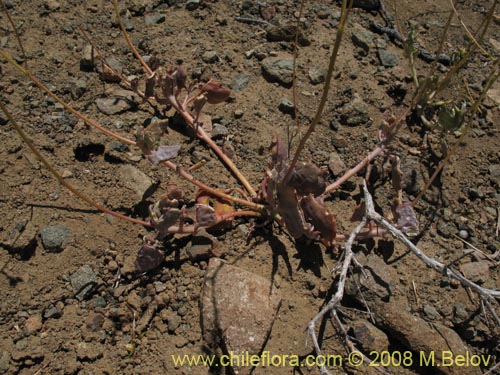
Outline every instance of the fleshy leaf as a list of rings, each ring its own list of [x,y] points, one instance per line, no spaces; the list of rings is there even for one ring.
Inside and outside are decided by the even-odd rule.
[[[165,258],[164,253],[160,250],[156,248],[158,247],[154,244],[145,243],[141,248],[138,253],[135,263],[135,269],[140,273],[149,271],[154,269],[161,265]]]
[[[156,165],[162,161],[168,160],[173,158],[177,156],[180,150],[180,145],[164,145],[160,146],[155,150],[151,152],[148,156],[151,161],[154,165]]]
[[[414,211],[411,203],[403,203],[403,204],[396,206],[394,210],[397,218],[397,222],[396,226],[403,232],[408,235],[415,235],[419,230],[419,225],[418,220]]]
[[[331,213],[311,194],[302,199],[300,203],[306,221],[313,225],[315,231],[320,232],[320,238],[325,244],[329,246],[333,245],[336,235],[336,222],[332,213]]]
[[[196,225],[199,227],[208,227],[213,225],[217,223],[217,218],[215,214],[215,210],[211,207],[207,205],[203,204],[196,204]]]
[[[210,81],[201,87],[201,92],[205,93],[207,98],[207,102],[210,104],[217,104],[225,101],[229,98],[230,94],[230,89],[224,87],[219,83],[215,81]]]

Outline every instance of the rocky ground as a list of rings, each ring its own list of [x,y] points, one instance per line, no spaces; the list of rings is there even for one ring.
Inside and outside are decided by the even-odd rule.
[[[134,262],[148,229],[97,212],[63,188],[20,140],[4,115],[0,113],[0,189],[0,374],[192,374],[225,373],[221,367],[174,365],[171,355],[219,353],[230,348],[257,351],[263,347],[273,355],[298,355],[302,366],[256,367],[254,374],[319,373],[303,361],[313,350],[305,332],[308,322],[333,295],[343,241],[339,241],[339,254],[311,241],[292,241],[283,229],[269,225],[259,228],[242,218],[208,236],[174,236],[165,242],[165,259],[159,268],[144,274],[134,273]],[[128,32],[143,56],[154,54],[166,65],[182,62],[191,80],[217,79],[233,89],[228,102],[207,109],[213,125],[211,136],[224,147],[253,185],[259,187],[270,161],[270,140],[295,129],[292,88],[293,25],[300,5],[292,1],[165,1],[133,0],[120,4]],[[491,356],[488,365],[457,367],[388,366],[385,371],[396,374],[480,374],[499,361],[498,325],[479,297],[452,279],[427,267],[390,237],[357,242],[356,257],[366,270],[350,274],[339,316],[357,348],[369,355],[371,351],[425,353],[446,351]],[[175,162],[185,168],[206,161],[193,175],[215,188],[237,187],[236,181],[208,148],[185,132],[171,111],[163,114],[127,95],[100,63],[92,64],[82,27],[111,65],[127,77],[145,78],[140,66],[127,46],[118,27],[111,2],[39,0],[28,2],[4,0],[23,42],[29,69],[60,97],[107,128],[133,138],[136,126],[148,125],[154,117],[171,119],[163,142],[182,145]],[[421,226],[415,243],[428,255],[461,271],[467,278],[487,288],[500,289],[498,268],[500,185],[499,121],[500,87],[497,83],[488,93],[478,115],[465,117],[470,131],[443,172],[415,207]],[[384,24],[379,1],[357,1],[351,14],[325,112],[302,157],[323,168],[332,182],[377,146],[379,125],[391,114],[401,115],[411,102],[415,88],[402,44],[372,28],[373,21]],[[91,129],[2,60],[0,67],[1,99],[44,154],[68,182],[109,208],[145,220],[148,208],[173,182],[183,188],[187,197],[195,197],[196,189],[165,168],[151,165],[137,150]],[[339,20],[340,4],[332,1],[306,1],[302,22],[296,89],[302,127],[314,116]],[[451,146],[459,137],[411,118],[390,147],[402,160],[404,200],[412,202],[443,158],[443,140]],[[414,26],[417,43],[427,51],[436,51],[451,7],[448,0],[428,2],[398,1],[396,10],[387,1],[386,8],[402,27]],[[500,48],[498,15],[485,35],[482,50],[455,77],[440,98],[460,104],[480,95]],[[335,213],[339,233],[348,234],[354,225],[349,219],[362,196],[357,175],[328,197],[327,206]],[[380,210],[389,218],[393,193],[383,157],[375,162],[369,183]],[[349,351],[335,321],[326,318],[317,328],[323,353],[347,357]],[[458,1],[457,7],[463,21],[473,33],[483,21],[492,1]],[[6,16],[1,14],[0,47],[22,64],[23,57]],[[466,33],[455,16],[442,51],[451,57],[467,44]],[[371,366],[351,367],[346,361],[330,366],[331,373],[376,373]],[[207,240],[218,242],[217,255],[228,263],[196,257]],[[418,57],[414,64],[419,75],[424,76],[432,64]],[[438,72],[443,75],[451,68],[438,63]],[[234,366],[243,375],[251,368]]]

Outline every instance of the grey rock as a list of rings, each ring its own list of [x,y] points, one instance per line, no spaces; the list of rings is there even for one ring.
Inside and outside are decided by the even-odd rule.
[[[461,265],[460,269],[464,276],[465,277],[474,282],[480,284],[484,283],[490,279],[490,273],[489,266],[488,262],[484,261],[480,261],[476,262],[471,262]]]
[[[162,23],[165,22],[166,18],[167,17],[163,14],[149,14],[145,16],[145,24],[149,26]]]
[[[219,347],[227,354],[232,353],[239,354],[246,353],[253,355],[261,352],[270,333],[278,310],[281,303],[281,299],[269,280],[250,272],[228,264],[217,258],[212,258],[209,263],[203,285],[201,301],[201,321],[203,337],[212,348]],[[249,375],[253,367],[233,366],[233,370],[240,375]]]
[[[95,52],[91,44],[87,44],[83,47],[82,52],[82,56],[80,60],[80,69],[83,70],[92,70],[95,66]]]
[[[378,10],[380,7],[380,0],[354,0],[353,3],[353,7],[361,8],[367,10]]]
[[[110,149],[111,149],[118,152],[127,152],[130,150],[128,145],[120,141],[114,141],[109,144]]]
[[[225,137],[229,135],[229,133],[228,129],[224,125],[218,124],[214,124],[213,127],[211,134],[211,138],[214,139],[219,139]]]
[[[465,308],[461,305],[458,304],[453,306],[453,311],[452,322],[456,325],[460,325],[467,321],[468,320],[470,315]]]
[[[352,101],[343,108],[340,120],[341,124],[351,126],[355,126],[363,124],[371,123],[371,121],[368,110],[368,105],[364,102],[362,98],[357,95],[355,95]]]
[[[44,311],[43,315],[44,319],[57,319],[61,317],[62,315],[62,311],[58,308],[56,306],[52,306],[50,307]]]
[[[74,83],[71,88],[71,96],[73,100],[76,100],[83,96],[87,90],[87,83],[86,79],[82,78],[78,78]]]
[[[97,296],[93,299],[92,303],[94,307],[98,307],[101,308],[106,306],[107,304],[106,299],[103,297],[101,296]]]
[[[239,73],[233,80],[232,84],[231,82],[231,87],[234,92],[240,92],[244,90],[250,81],[251,79],[251,75],[244,73]]]
[[[420,161],[416,158],[408,157],[410,158],[404,158],[401,163],[401,168],[403,172],[403,178],[402,182],[403,186],[403,190],[410,195],[414,195],[418,193],[425,185],[424,177],[421,171]]]
[[[124,165],[120,167],[119,172],[121,175],[124,186],[131,190],[135,192],[138,203],[148,196],[153,192],[155,185],[151,178],[150,178],[143,172],[137,168],[131,165]]]
[[[76,354],[77,358],[81,361],[94,361],[97,359],[102,357],[104,351],[101,344],[83,342],[79,342],[76,346]]]
[[[220,59],[218,53],[215,51],[207,51],[202,54],[201,59],[206,63],[215,63],[219,61]]]
[[[294,105],[291,101],[286,98],[282,98],[282,99],[278,107],[278,108],[282,113],[289,114],[293,115],[295,113],[295,109]]]
[[[374,34],[368,30],[360,26],[358,27],[353,30],[351,38],[354,45],[364,50],[364,51],[369,52],[371,46],[375,37],[375,34]]]
[[[107,115],[112,115],[120,113],[128,110],[132,108],[136,107],[140,100],[140,98],[133,91],[121,89],[117,89],[112,91],[108,97],[96,99],[96,104],[98,109],[103,113]]]
[[[283,57],[269,57],[264,59],[261,64],[265,78],[272,82],[277,82],[287,87],[288,87],[292,84],[293,72],[293,58],[287,55]]]
[[[440,235],[444,238],[450,238],[456,231],[456,229],[454,225],[450,223],[443,221],[439,221],[437,224],[436,229],[439,235]]]
[[[0,374],[6,373],[8,369],[9,369],[11,356],[9,352],[5,350],[3,350],[0,356]]]
[[[469,232],[468,234],[467,230],[460,230],[458,234],[461,238],[465,240],[469,237]]]
[[[378,302],[375,306],[371,306],[375,317],[376,325],[386,332],[406,349],[424,354],[428,358],[433,352],[436,365],[433,369],[435,374],[458,375],[464,373],[464,368],[459,366],[439,366],[442,362],[442,353],[451,352],[455,355],[465,355],[469,350],[460,337],[455,331],[437,322],[429,323],[419,317],[408,312],[406,308],[406,301],[400,300],[389,303]],[[474,375],[482,373],[480,368],[471,366],[467,368],[467,374]]]
[[[290,42],[295,40],[296,30],[296,24],[290,25],[268,25],[266,28],[266,37],[268,41],[275,42],[280,42],[284,41],[286,42]],[[298,43],[302,46],[306,46],[310,45],[310,41],[305,37],[302,31],[299,31]]]
[[[90,293],[95,287],[97,283],[97,279],[96,275],[90,265],[84,265],[75,272],[70,276],[70,282],[76,297],[79,301],[86,299]]]
[[[383,49],[379,49],[378,52],[378,56],[382,66],[387,67],[393,67],[397,65],[398,65],[398,58],[396,54],[387,51],[387,50]]]
[[[173,313],[168,319],[168,329],[171,333],[175,332],[180,325],[182,319],[177,313]]]
[[[381,352],[387,350],[389,346],[389,340],[386,334],[382,331],[369,322],[365,320],[358,320],[352,323],[352,328],[354,336],[364,350],[367,351],[376,350],[374,351]]]
[[[186,9],[191,11],[194,10],[195,10],[200,6],[201,0],[188,0],[186,3]]]
[[[308,75],[308,76],[311,83],[315,85],[318,84],[323,83],[325,79],[326,75],[326,73],[325,69],[313,66],[309,68]]]
[[[434,306],[427,304],[425,306],[424,304],[423,311],[424,313],[426,318],[427,318],[430,320],[435,320],[439,318],[440,316],[439,312],[437,310]]]
[[[346,165],[338,153],[334,152],[333,152],[329,155],[328,166],[328,167],[332,174],[336,177],[340,176],[347,169]]]
[[[498,185],[500,185],[500,164],[493,164],[489,166],[488,169],[490,176],[491,181],[497,184]]]
[[[105,58],[106,65],[100,64],[96,67],[100,75],[101,80],[112,83],[119,83],[122,79],[118,73],[123,73],[123,68],[121,63],[116,57],[112,55]],[[123,94],[120,91],[117,95]]]
[[[71,236],[70,230],[66,227],[62,225],[46,226],[41,232],[41,237],[44,248],[47,252],[59,252],[63,250],[70,240]]]

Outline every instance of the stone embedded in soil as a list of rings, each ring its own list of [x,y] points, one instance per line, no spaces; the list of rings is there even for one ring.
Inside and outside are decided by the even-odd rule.
[[[334,152],[333,152],[329,154],[328,167],[329,169],[335,178],[339,176],[347,169],[346,165],[338,153]]]
[[[55,306],[52,306],[45,310],[43,315],[44,319],[57,319],[61,317],[62,316],[62,312],[59,308]]]
[[[91,44],[87,44],[83,47],[82,52],[82,56],[80,60],[80,69],[85,71],[90,70],[92,70],[95,66],[95,52]]]
[[[357,341],[361,344],[362,349],[366,351],[374,350],[380,352],[387,350],[389,346],[389,340],[386,334],[368,321],[362,319],[357,321],[353,322],[351,326],[355,337]]]
[[[440,316],[439,312],[437,310],[434,306],[427,304],[423,306],[423,311],[425,315],[425,317],[429,320],[435,320],[439,318]]]
[[[85,324],[88,329],[93,332],[96,332],[100,330],[102,326],[104,321],[104,317],[101,313],[97,313],[91,312],[87,318],[85,320]]]
[[[155,185],[152,179],[150,178],[143,172],[137,168],[131,165],[120,166],[119,172],[121,175],[124,186],[131,190],[135,192],[138,203],[151,194],[154,189]]]
[[[123,73],[123,68],[120,61],[114,56],[109,56],[105,58],[106,65],[100,64],[96,67],[100,75],[100,79],[105,82],[115,83],[119,83],[122,79],[118,73]]]
[[[0,374],[6,373],[8,369],[9,369],[11,356],[9,352],[5,350],[0,354]]]
[[[262,67],[265,78],[273,82],[277,82],[283,85],[288,87],[292,84],[293,72],[293,57],[286,55],[281,56],[265,58],[261,63],[261,67]]]
[[[381,64],[385,67],[394,67],[399,64],[398,63],[398,58],[396,54],[387,51],[387,50],[383,49],[379,49],[378,52],[378,56]]]
[[[488,169],[490,175],[490,179],[495,183],[500,186],[500,164],[493,164],[489,166]]]
[[[32,316],[25,321],[24,326],[25,331],[29,334],[32,334],[38,331],[40,331],[43,325],[40,316]]]
[[[371,121],[368,110],[368,106],[359,95],[355,95],[352,101],[343,108],[340,120],[341,124],[351,126],[355,126],[370,123]]]
[[[480,261],[476,262],[471,262],[461,265],[460,269],[464,276],[465,277],[474,282],[480,284],[484,283],[490,279],[490,273],[489,266],[488,262],[484,261]]]
[[[269,335],[281,302],[281,299],[269,280],[250,272],[228,264],[217,258],[212,258],[209,263],[203,285],[201,304],[201,318],[203,336],[205,340],[212,348],[221,347],[226,354],[231,353],[239,354],[243,353],[256,354],[261,352]],[[236,367],[232,369],[240,375],[245,375],[251,373],[252,367]]]
[[[366,52],[368,52],[372,44],[375,37],[375,34],[366,29],[359,25],[355,25],[354,29],[353,29],[351,38],[354,45],[362,49]]]
[[[295,40],[296,31],[296,27],[295,23],[290,25],[268,25],[266,28],[266,37],[268,41],[273,42],[280,42],[284,41],[286,42],[290,42]],[[299,31],[298,43],[302,46],[306,46],[310,45],[310,41],[303,35],[302,31]]]
[[[281,101],[278,107],[278,108],[282,113],[294,115],[295,109],[294,105],[289,99],[284,97]]]
[[[220,59],[218,53],[215,51],[207,51],[203,53],[201,57],[202,61],[208,64],[215,63],[219,61]]]
[[[353,3],[353,7],[361,8],[367,10],[378,10],[380,7],[380,0],[354,0]]]
[[[191,11],[195,10],[200,6],[201,0],[188,0],[186,3],[186,9]]]
[[[149,14],[145,16],[145,24],[149,26],[162,23],[165,22],[166,18],[167,17],[163,14]]]
[[[88,361],[93,361],[103,356],[103,349],[101,345],[95,343],[79,342],[76,347],[76,355],[79,360]]]
[[[211,133],[211,138],[214,139],[218,139],[223,138],[229,135],[229,133],[228,129],[224,125],[218,124],[213,124],[213,127]]]
[[[324,68],[322,68],[313,66],[309,68],[308,75],[310,82],[315,85],[319,84],[324,82],[326,76],[326,72]]]
[[[128,110],[137,106],[139,100],[139,96],[132,91],[123,89],[116,89],[111,92],[108,97],[103,98],[99,98],[95,101],[98,109],[103,113],[107,115],[112,115],[120,113]]]
[[[407,349],[419,353],[423,353],[427,358],[434,352],[435,364],[435,373],[451,375],[457,375],[464,374],[464,367],[456,366],[439,366],[442,362],[442,353],[453,353],[455,358],[459,355],[465,356],[470,350],[464,343],[456,332],[449,328],[439,323],[435,322],[431,324],[407,311],[404,307],[407,303],[402,300],[389,303],[378,302],[375,306],[370,306],[375,315],[375,319],[377,326],[382,328],[395,340],[402,344]],[[469,366],[466,373],[471,375],[480,374],[482,373],[479,367]]]
[[[244,73],[239,73],[233,80],[230,86],[233,91],[237,93],[243,91],[251,80],[251,75]]]
[[[90,293],[95,287],[97,283],[97,278],[93,270],[90,265],[84,265],[75,272],[70,276],[70,282],[76,297],[79,300],[83,300],[87,298]]]
[[[423,174],[422,175],[419,159],[410,157],[405,157],[401,162],[401,170],[404,171],[403,176],[402,182],[403,186],[403,190],[408,194],[413,195],[417,194],[424,186],[425,182]]]
[[[70,240],[71,236],[71,232],[66,226],[60,225],[55,225],[51,226],[48,226],[42,229],[41,234],[42,243],[44,248],[47,252],[59,252],[63,250]]]

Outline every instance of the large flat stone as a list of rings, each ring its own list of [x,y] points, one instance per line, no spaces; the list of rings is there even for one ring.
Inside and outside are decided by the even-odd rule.
[[[242,354],[248,352],[249,355],[258,354],[262,351],[272,328],[281,300],[276,291],[269,280],[250,272],[228,264],[217,258],[212,258],[209,263],[203,286],[201,309],[201,321],[204,340],[214,349],[219,348],[226,354]],[[240,367],[233,367],[234,372],[240,375],[250,374],[252,366]]]

